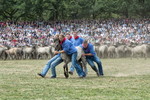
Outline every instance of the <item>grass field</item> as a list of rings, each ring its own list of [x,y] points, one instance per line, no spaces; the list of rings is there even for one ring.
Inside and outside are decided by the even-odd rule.
[[[56,79],[52,79],[48,78],[51,76],[50,70],[49,72],[46,77],[47,78],[42,78],[38,76],[37,77],[37,73],[41,71],[44,65],[46,64],[47,60],[26,60],[0,61],[0,100],[150,100],[150,58],[146,60],[142,59],[136,60],[138,59],[129,60],[131,59],[102,59],[103,67],[105,76],[103,77],[97,77],[93,70],[88,66],[88,75],[87,77],[83,79],[79,79],[77,75],[75,73],[74,75],[69,77],[69,79],[65,79],[63,73],[63,69],[61,65],[57,66],[56,71],[57,69],[57,77]]]

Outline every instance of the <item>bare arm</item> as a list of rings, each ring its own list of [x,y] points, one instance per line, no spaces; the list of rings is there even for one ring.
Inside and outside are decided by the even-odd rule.
[[[64,53],[66,51],[62,50],[60,51],[57,52],[59,53]]]
[[[54,54],[64,53],[66,51],[62,50],[60,51],[54,51]]]
[[[85,53],[87,54],[83,54],[83,56],[93,56],[93,54],[89,53]]]

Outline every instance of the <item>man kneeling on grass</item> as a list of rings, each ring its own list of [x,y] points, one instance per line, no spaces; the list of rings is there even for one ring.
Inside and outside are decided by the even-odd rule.
[[[94,52],[94,48],[92,44],[87,42],[87,40],[84,40],[82,45],[80,45],[83,49],[85,54],[82,55],[87,57],[86,58],[86,59],[88,63],[91,67],[97,74],[99,76],[103,76],[104,75],[103,72],[102,64],[99,57],[97,56],[95,50]],[[96,62],[98,66],[98,71],[94,63],[95,62]]]

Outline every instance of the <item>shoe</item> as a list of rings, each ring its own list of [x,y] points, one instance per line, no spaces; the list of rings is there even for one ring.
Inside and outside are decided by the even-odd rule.
[[[43,78],[45,77],[40,73],[38,73],[39,76]]]
[[[56,76],[52,76],[49,78],[56,78]]]
[[[86,74],[84,73],[83,77],[86,77]]]
[[[104,74],[100,74],[99,77],[105,76],[104,75]]]
[[[78,77],[81,78],[85,78],[86,77],[85,73],[84,75]]]
[[[79,78],[85,78],[85,76],[79,76]]]
[[[71,71],[68,72],[70,73],[68,74],[73,75],[73,72]]]

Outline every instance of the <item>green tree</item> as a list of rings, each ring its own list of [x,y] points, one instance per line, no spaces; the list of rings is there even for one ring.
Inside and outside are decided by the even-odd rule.
[[[57,20],[76,19],[88,19],[107,18],[113,18],[117,16],[119,17],[130,18],[137,18],[150,17],[150,0],[0,0],[0,20],[11,20],[15,21],[22,20],[30,20],[28,21],[37,20],[46,20],[44,21],[51,20]]]

